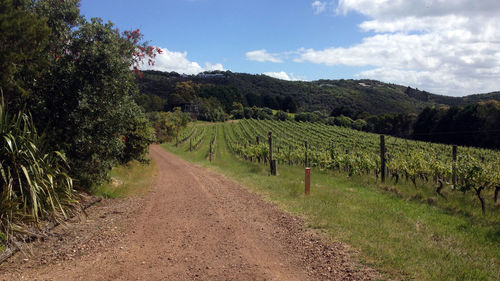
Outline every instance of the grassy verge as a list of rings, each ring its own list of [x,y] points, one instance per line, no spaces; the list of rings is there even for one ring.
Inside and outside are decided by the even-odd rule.
[[[152,182],[157,171],[156,163],[152,161],[148,164],[143,164],[136,161],[131,161],[130,163],[113,168],[110,174],[110,181],[94,188],[93,193],[96,195],[108,198],[119,198],[129,196],[139,196],[144,194],[148,191],[152,184]]]
[[[312,194],[306,198],[303,194],[303,168],[298,167],[278,166],[278,177],[269,176],[268,169],[262,164],[246,162],[229,153],[224,142],[221,125],[219,125],[215,160],[211,163],[207,162],[208,148],[208,140],[204,141],[197,151],[189,152],[186,146],[163,145],[164,148],[177,154],[186,159],[215,170],[239,182],[278,204],[291,213],[301,216],[309,223],[309,227],[322,231],[332,239],[346,242],[354,248],[360,251],[359,261],[375,267],[389,278],[408,280],[500,280],[500,223],[490,217],[483,219],[436,206],[414,198],[409,198],[381,189],[379,185],[363,178],[347,178],[345,174],[312,172]]]

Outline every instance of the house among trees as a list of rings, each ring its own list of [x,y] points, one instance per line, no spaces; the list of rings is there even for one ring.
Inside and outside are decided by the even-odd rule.
[[[197,77],[206,79],[217,78],[225,78],[225,75],[222,73],[199,73],[197,76]]]
[[[195,119],[199,114],[200,110],[200,106],[198,102],[190,102],[192,103],[187,103],[182,106],[182,111],[186,113],[189,113],[192,118]]]

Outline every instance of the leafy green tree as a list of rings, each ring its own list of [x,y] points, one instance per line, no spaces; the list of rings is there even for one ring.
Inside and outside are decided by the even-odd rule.
[[[247,101],[244,98],[241,94],[239,89],[233,86],[224,86],[209,84],[201,84],[199,91],[199,97],[207,98],[214,97],[218,99],[221,103],[225,111],[229,113],[232,108],[232,104],[235,102],[243,104]]]
[[[228,117],[223,108],[221,104],[216,98],[212,97],[207,99],[200,98],[199,101],[199,110],[198,119],[201,120],[215,122],[222,121],[226,121]]]
[[[48,123],[58,130],[54,134],[54,142],[67,152],[72,166],[72,173],[79,181],[79,185],[87,187],[97,184],[106,178],[109,170],[120,160],[129,160],[145,152],[145,146],[152,142],[152,138],[147,137],[148,130],[145,126],[144,117],[139,108],[131,101],[131,97],[137,92],[133,74],[129,71],[129,67],[134,64],[134,55],[136,51],[133,36],[137,36],[137,31],[125,38],[115,31],[111,23],[104,24],[100,19],[92,19],[91,22],[85,22],[74,32],[66,50],[67,55],[61,57],[57,64],[59,69],[56,81],[69,81],[56,90],[56,98],[45,97],[48,111],[59,111],[60,115],[51,117]],[[132,144],[139,147],[140,153],[128,147],[122,138],[129,136],[131,144],[134,134],[143,144]],[[138,127],[142,127],[143,133],[136,132]],[[119,157],[125,153],[133,156]],[[54,96],[51,92],[45,93]]]
[[[269,95],[264,95],[262,99],[264,107],[267,107],[273,109],[279,109],[280,107],[279,103],[277,102],[275,98]]]
[[[256,115],[254,113],[257,109],[258,108],[254,106],[252,107],[245,107],[244,110],[244,118],[246,119],[255,118],[252,116]]]
[[[138,90],[135,80],[135,74],[129,70],[132,67],[140,74],[137,68],[142,60],[153,57],[158,50],[141,43],[142,37],[139,30],[120,32],[110,23],[103,23],[101,19],[94,18],[89,22],[82,19],[79,14],[78,1],[63,1],[48,0],[35,2],[35,11],[46,17],[48,25],[52,28],[53,43],[47,56],[54,57],[48,70],[42,78],[37,89],[38,93],[32,99],[33,114],[37,121],[38,127],[46,129],[50,144],[54,147],[65,151],[71,166],[71,175],[77,179],[77,186],[87,189],[105,179],[110,169],[118,163],[128,160],[143,157],[148,145],[153,140],[152,133],[141,110],[132,100],[132,96],[137,96]]]
[[[197,97],[196,92],[198,86],[191,81],[186,81],[184,82],[180,82],[176,83],[175,88],[175,92],[180,98],[181,99],[177,102],[176,106],[179,106],[184,104],[193,102],[196,98]]]
[[[167,105],[167,101],[160,97],[156,95],[151,95],[151,96],[144,93],[143,94],[137,95],[134,99],[135,102],[144,109],[145,112],[163,111]]]
[[[49,43],[50,30],[46,23],[44,18],[40,18],[28,10],[29,1],[0,0],[0,86],[4,96],[8,104],[12,104],[12,109],[20,108],[26,101],[33,89],[35,82],[39,80],[48,65],[47,54]]]
[[[154,128],[157,143],[162,143],[167,141],[171,141],[173,138],[177,136],[180,129],[186,126],[191,119],[188,114],[181,112],[180,108],[176,108],[173,112],[151,112],[147,114],[148,119],[152,124]]]
[[[232,109],[230,113],[232,115],[232,119],[240,119],[244,118],[244,108],[242,104],[237,102],[233,102]]]
[[[289,118],[288,114],[285,112],[280,110],[276,112],[275,117],[277,120],[284,121],[288,120]]]
[[[77,202],[74,198],[73,186],[86,190],[106,179],[109,171],[114,165],[134,159],[143,160],[150,144],[154,139],[153,131],[141,108],[133,100],[138,92],[133,69],[140,75],[138,67],[145,59],[150,63],[155,54],[162,51],[144,44],[139,30],[120,32],[110,23],[103,23],[100,19],[84,20],[79,13],[79,0],[0,0],[0,66],[2,70],[0,77],[1,92],[5,92],[13,112],[21,112],[12,116],[1,101],[0,108],[0,233],[11,233],[13,224],[19,230],[26,221],[37,222],[42,219],[58,219],[65,216]],[[43,131],[43,139],[36,131]],[[32,115],[21,113],[31,111]]]
[[[324,117],[320,112],[300,112],[302,113],[297,113],[295,116],[295,121],[310,122],[319,122],[323,121]]]
[[[121,109],[122,118],[128,121],[125,125],[122,141],[125,145],[119,161],[124,164],[132,160],[147,161],[146,155],[149,150],[149,145],[155,141],[153,128],[139,107],[130,98],[126,98]]]
[[[365,130],[367,130],[366,129],[368,125],[366,121],[362,119],[358,119],[352,122],[352,128],[360,131]]]
[[[295,101],[292,97],[288,96],[286,96],[281,106],[282,110],[290,113],[294,113],[297,112],[297,105]]]
[[[335,125],[345,127],[350,127],[352,126],[353,120],[347,116],[341,115],[337,117],[335,117]]]

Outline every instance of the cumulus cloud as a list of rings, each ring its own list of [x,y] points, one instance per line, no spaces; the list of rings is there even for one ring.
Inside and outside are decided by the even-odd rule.
[[[223,71],[225,70],[222,64],[218,63],[216,64],[211,64],[210,62],[206,62],[205,65],[205,70],[208,71]]]
[[[317,1],[317,0],[313,2],[311,6],[312,6],[313,9],[315,14],[319,14],[325,11],[326,10],[327,2],[325,1]]]
[[[267,62],[280,63],[284,61],[282,59],[277,56],[279,55],[269,53],[264,49],[259,49],[261,50],[250,51],[246,53],[246,59],[261,62]]]
[[[157,55],[154,60],[155,61],[154,65],[143,64],[140,68],[142,70],[154,70],[170,72],[175,71],[173,72],[188,74],[195,74],[206,71],[219,70],[224,70],[223,66],[219,63],[215,64],[211,64],[210,62],[206,62],[205,67],[201,67],[199,63],[190,61],[187,57],[187,52],[181,52],[171,51],[166,48],[162,48],[162,53]]]
[[[262,74],[275,78],[285,80],[292,81],[305,80],[298,77],[296,77],[293,73],[287,74],[286,72],[282,71],[278,72],[268,72],[262,73]]]
[[[396,1],[378,0],[340,0],[336,10],[339,15],[355,12],[365,15],[368,19],[359,25],[361,31],[370,31],[376,34],[364,38],[361,43],[345,48],[335,46],[321,50],[303,49],[300,55],[294,58],[294,62],[308,62],[329,65],[368,66],[374,68],[357,74],[359,77],[376,79],[408,85],[425,89],[432,92],[453,95],[460,95],[499,90],[500,68],[500,23],[497,19],[500,12],[500,1],[494,0],[477,1],[473,0],[450,1],[434,0],[423,1],[419,0]]]
[[[457,0],[453,1],[435,0],[401,0],[397,1],[379,0],[339,0],[337,9],[337,13],[345,14],[351,11],[360,13],[376,19],[389,18],[389,19],[402,18],[412,16],[420,17],[433,16],[440,16],[453,14],[458,15],[497,15],[500,8],[500,2],[496,0]]]
[[[337,15],[344,15],[353,12],[360,13],[368,18],[359,25],[361,31],[370,32],[360,43],[347,47],[334,46],[323,49],[302,48],[294,51],[270,54],[264,49],[247,53],[247,58],[261,62],[270,61],[279,62],[291,58],[295,62],[306,62],[329,65],[341,65],[361,67],[371,67],[371,69],[358,73],[358,77],[376,79],[416,87],[440,94],[461,95],[499,90],[500,72],[500,22],[497,15],[500,14],[500,0],[464,0],[454,1],[432,0],[412,0],[398,1],[376,0],[339,0],[336,10]],[[312,6],[317,12],[322,11],[331,2],[321,1],[314,1]]]

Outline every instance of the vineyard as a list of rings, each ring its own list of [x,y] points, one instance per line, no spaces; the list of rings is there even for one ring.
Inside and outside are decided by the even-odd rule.
[[[399,276],[393,279],[438,280],[497,280],[500,275],[500,235],[498,194],[500,155],[498,151],[442,145],[408,140],[385,136],[381,146],[381,136],[339,127],[300,122],[247,119],[232,123],[195,123],[182,130],[176,140],[162,146],[187,159],[212,168],[246,185],[297,214],[308,218],[310,227],[324,229],[336,239],[347,242],[361,250],[364,256],[375,266]],[[311,169],[311,194],[304,196],[304,168],[307,164]],[[272,132],[272,150],[269,149],[269,132]],[[276,177],[271,170],[273,161],[276,165]],[[386,163],[382,170],[382,158]]]
[[[444,200],[451,196],[463,196],[469,194],[477,199],[484,214],[487,204],[494,206],[498,205],[498,194],[500,190],[500,152],[484,149],[461,147],[455,148],[455,154],[452,146],[408,140],[385,136],[383,149],[381,145],[381,136],[340,127],[315,123],[288,121],[244,119],[237,123],[217,125],[191,126],[181,132],[176,141],[176,145],[189,142],[189,151],[196,150],[204,138],[210,139],[211,144],[215,145],[216,126],[221,126],[229,150],[245,160],[268,164],[270,154],[268,133],[272,132],[273,141],[272,146],[273,158],[278,165],[297,166],[308,166],[321,171],[337,171],[350,176],[363,176],[372,177],[374,181],[384,181],[391,185],[409,184],[417,189],[421,188],[430,189]],[[381,148],[386,152],[381,155]],[[384,160],[385,166],[381,165]]]

